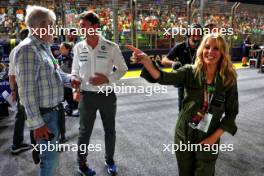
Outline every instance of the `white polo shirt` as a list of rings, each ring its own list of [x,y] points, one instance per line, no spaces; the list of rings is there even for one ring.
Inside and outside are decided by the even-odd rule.
[[[128,69],[119,47],[117,44],[105,39],[101,36],[99,36],[99,40],[97,45],[94,49],[89,45],[87,44],[86,39],[76,44],[73,50],[74,54],[72,68],[72,74],[76,76],[81,79],[81,84],[80,89],[86,91],[99,91],[100,89],[96,86],[91,85],[89,82],[90,77],[94,76],[95,73],[99,73],[103,74],[108,77],[109,84],[98,85],[103,86],[110,85],[118,80],[125,74]],[[117,68],[113,71],[113,67]]]

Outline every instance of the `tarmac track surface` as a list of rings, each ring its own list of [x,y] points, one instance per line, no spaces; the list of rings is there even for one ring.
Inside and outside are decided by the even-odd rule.
[[[119,176],[178,176],[177,163],[174,155],[167,151],[163,152],[164,148],[163,144],[172,144],[174,137],[174,130],[178,113],[177,89],[172,86],[168,86],[168,93],[156,94],[149,96],[142,94],[118,94],[116,125],[117,137],[115,159],[119,169]],[[256,69],[247,69],[238,69],[238,83],[240,108],[240,112],[237,118],[238,132],[234,137],[226,133],[221,139],[221,143],[228,144],[233,144],[234,151],[230,152],[220,152],[216,166],[216,176],[263,176],[264,170],[264,107],[264,74],[258,74]],[[10,119],[10,117],[1,117],[0,122],[0,176],[30,176],[37,175],[37,166],[33,164],[30,151],[25,152],[15,156],[11,155],[9,151],[9,147],[12,142],[13,128],[14,119]],[[98,114],[91,139],[91,144],[101,144],[103,151],[89,152],[89,163],[91,167],[95,168],[98,176],[105,176],[107,175],[104,165],[104,134],[102,124],[99,113]],[[76,152],[61,152],[60,157],[60,163],[57,174],[59,176],[69,176],[76,175]],[[73,117],[66,117],[67,134],[69,140],[67,144],[77,144],[79,118]],[[126,85],[147,86],[159,86],[156,84],[150,84],[141,78],[134,79],[125,79],[120,82]],[[25,140],[29,142],[29,132],[25,128]]]

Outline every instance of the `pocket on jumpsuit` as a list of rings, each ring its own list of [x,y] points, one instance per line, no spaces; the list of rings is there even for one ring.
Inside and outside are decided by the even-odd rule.
[[[196,154],[196,159],[205,163],[210,163],[216,161],[217,157],[218,159],[219,152],[219,148],[220,138],[215,144],[211,145],[210,144],[210,148],[207,146],[203,146],[203,151],[197,151]]]

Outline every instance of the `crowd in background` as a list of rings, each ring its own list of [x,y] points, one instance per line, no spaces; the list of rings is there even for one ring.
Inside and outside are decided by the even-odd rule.
[[[164,35],[164,29],[181,27],[186,28],[188,24],[187,11],[186,3],[180,2],[167,2],[159,0],[148,3],[138,0],[136,6],[136,12],[135,25],[137,33],[138,46],[141,48],[154,48],[154,46],[161,48],[169,48],[175,44],[175,42],[180,42],[185,39],[179,35],[177,39],[173,39],[169,36]],[[262,40],[260,36],[264,36],[264,17],[263,13],[257,5],[249,5],[243,4],[239,10],[236,13],[234,20],[234,25],[233,46],[240,47],[241,44],[246,35],[251,34],[251,38],[258,43]],[[106,39],[114,41],[114,16],[111,4],[106,4],[98,2],[98,4],[93,4],[87,7],[68,7],[65,11],[65,16],[66,20],[65,27],[69,28],[78,27],[78,14],[86,10],[91,10],[95,12],[99,15],[101,22],[101,30]],[[209,2],[205,5],[203,14],[204,18],[204,24],[215,24],[221,28],[231,28],[231,8],[233,3],[216,3],[219,1]],[[123,49],[126,43],[131,43],[132,15],[129,2],[127,1],[119,1],[117,12],[118,24],[117,22],[118,39],[121,49]],[[6,36],[4,37],[0,37],[0,45],[2,44],[4,38],[16,38],[19,31],[25,27],[22,15],[24,10],[13,10],[14,15],[8,15],[9,12],[5,14],[3,10],[0,13],[0,36]],[[196,3],[192,8],[192,19],[191,23],[200,23],[201,19],[199,9],[199,1],[195,1]],[[256,7],[254,12],[252,12],[252,7]],[[0,46],[0,54],[3,53]],[[62,24],[59,20],[58,25]]]
[[[186,27],[188,23],[186,5],[174,4],[162,4],[152,3],[146,4],[139,2],[136,7],[136,17],[135,22],[137,31],[154,32],[163,31],[163,28]],[[260,12],[252,13],[250,8],[246,10],[244,9],[236,13],[235,20],[235,31],[239,33],[263,33],[264,27],[264,21],[263,14]],[[101,19],[102,23],[102,29],[107,38],[112,39],[113,33],[113,12],[112,8],[105,6],[91,6],[78,10],[71,11],[75,13],[80,13],[85,10],[90,9],[98,13]],[[218,25],[218,27],[226,28],[231,27],[231,16],[230,11],[224,11],[219,8],[214,7],[213,11],[210,10],[211,7],[208,5],[204,11],[204,23],[214,23]],[[0,33],[7,33],[10,35],[18,33],[22,29],[26,27],[24,23],[19,16],[13,15],[15,16],[0,14]],[[118,32],[122,33],[122,37],[127,35],[125,34],[131,30],[131,24],[132,16],[129,4],[125,4],[118,8]],[[192,20],[192,22],[199,22],[200,18],[198,13],[194,13]],[[70,24],[72,28],[77,26],[76,22],[79,20],[73,19],[74,23]],[[67,17],[76,18],[76,14],[70,17],[71,14],[66,14],[66,21],[67,21]],[[69,25],[67,22],[66,27]],[[226,8],[230,8],[229,6]]]

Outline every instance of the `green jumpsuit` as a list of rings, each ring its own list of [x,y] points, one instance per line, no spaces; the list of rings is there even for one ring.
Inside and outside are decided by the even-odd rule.
[[[161,75],[158,80],[154,80],[144,68],[142,71],[141,76],[150,82],[157,82],[163,85],[168,85],[183,84],[185,88],[183,104],[183,108],[179,114],[175,132],[175,144],[180,144],[180,142],[185,144],[189,143],[193,144],[197,144],[220,128],[233,135],[237,132],[237,127],[235,123],[235,119],[238,113],[238,97],[237,84],[231,87],[225,87],[218,73],[216,76],[213,85],[214,88],[213,97],[210,102],[208,112],[213,116],[207,133],[196,129],[191,128],[188,124],[192,118],[203,105],[204,97],[204,81],[205,77],[202,73],[195,78],[194,69],[192,65],[186,65],[179,69],[173,73],[164,72],[160,71]],[[215,171],[215,165],[218,155],[211,151],[176,151],[176,155],[180,176],[213,176]]]

